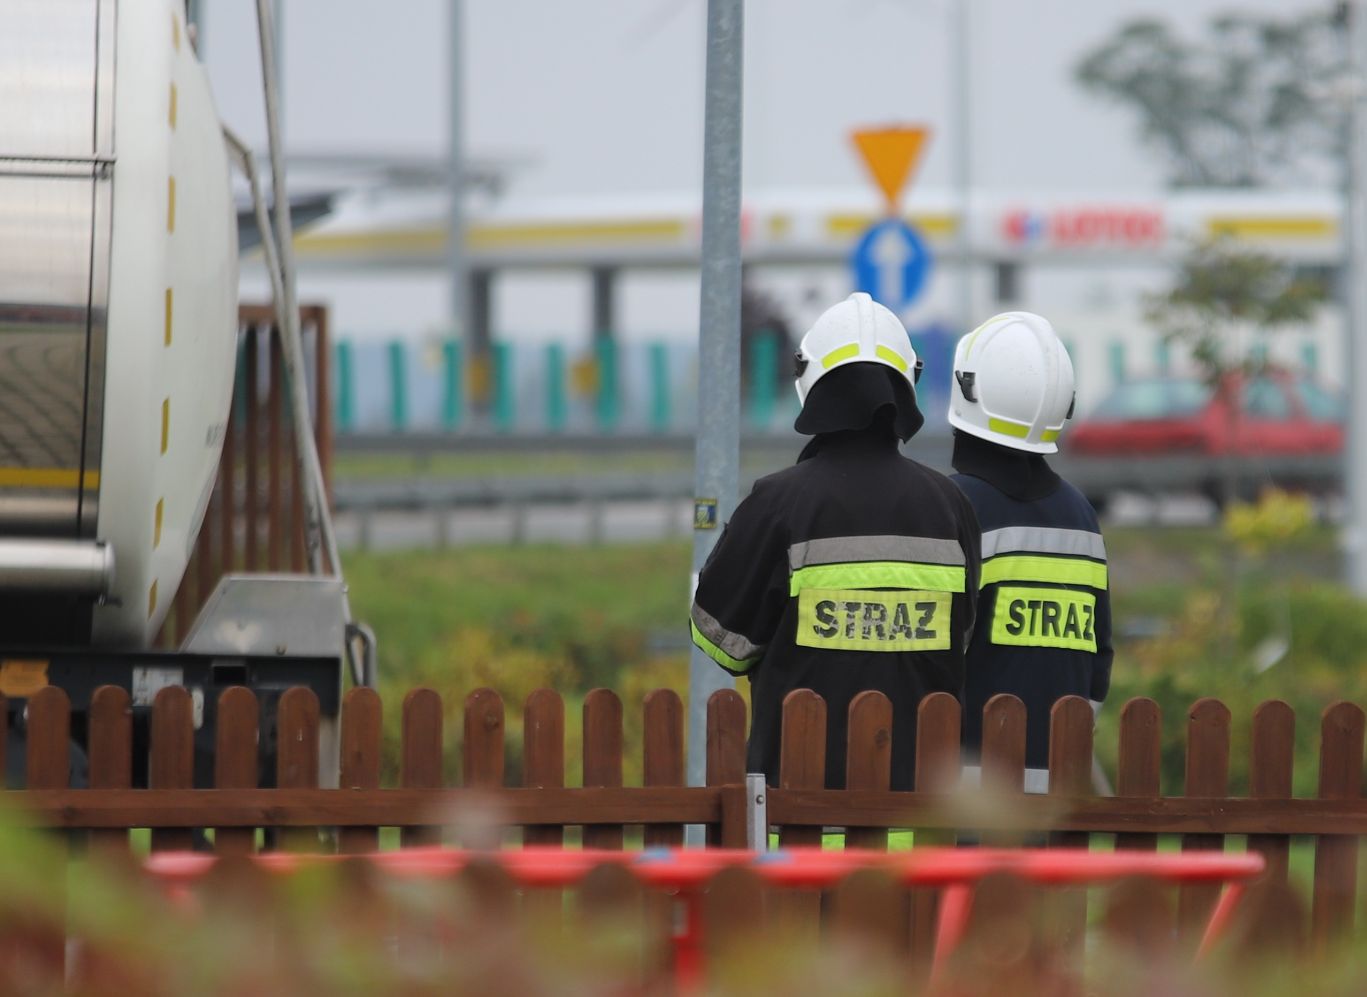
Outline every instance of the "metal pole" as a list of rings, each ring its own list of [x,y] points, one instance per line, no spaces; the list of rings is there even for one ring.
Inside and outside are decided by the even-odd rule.
[[[463,64],[461,40],[463,27],[463,0],[449,0],[448,77],[449,110],[448,129],[448,180],[450,201],[448,216],[448,265],[451,326],[454,337],[467,337],[467,356],[474,357],[480,345],[469,339],[472,332],[469,324],[467,266],[465,258],[465,222],[463,208],[463,95],[462,80]]]
[[[305,374],[296,287],[292,229],[280,133],[275,49],[269,0],[257,0],[258,30],[271,167],[275,230],[265,224],[264,203],[257,185],[255,163],[246,147],[229,135],[229,144],[236,150],[251,179],[257,215],[271,275],[276,315],[282,340],[282,355],[288,384],[296,442],[297,474],[303,484],[304,532],[308,567],[311,574],[323,574],[325,552],[332,572],[341,578],[342,570],[335,534],[325,499],[326,488],[313,434]],[[358,653],[350,637],[355,627],[345,586],[342,597],[344,619],[349,627],[345,650],[357,684],[372,684],[374,677],[364,660],[370,652]],[[363,631],[358,634],[373,652],[373,635]],[[277,256],[272,258],[269,244],[273,240]]]
[[[282,152],[285,140],[284,125],[285,104],[284,81],[285,67],[284,63],[285,47],[284,0],[273,0],[273,29],[272,42],[274,55],[272,61],[275,86],[275,99],[279,112],[276,126]]]
[[[740,333],[740,248],[743,0],[708,0],[705,96],[698,419],[696,446],[695,495],[700,510],[708,510],[715,503],[715,517],[695,516],[692,585],[718,539],[720,528],[735,508],[739,457]],[[688,762],[688,784],[701,786],[705,778],[707,698],[716,690],[733,686],[731,679],[709,658],[694,647],[690,662]]]
[[[1367,105],[1364,101],[1364,72],[1367,68],[1367,6],[1360,0],[1347,7],[1348,25],[1349,108],[1347,114],[1348,161],[1345,173],[1346,203],[1344,226],[1347,255],[1343,286],[1347,334],[1349,419],[1345,454],[1348,506],[1344,539],[1347,583],[1357,595],[1367,595],[1367,242]]]
[[[958,281],[960,333],[964,333],[975,326],[973,311],[970,216],[972,183],[970,90],[971,78],[971,56],[970,33],[971,0],[958,0],[951,14],[954,57],[953,66],[954,161],[956,196],[959,219],[956,231],[956,242],[959,255]]]

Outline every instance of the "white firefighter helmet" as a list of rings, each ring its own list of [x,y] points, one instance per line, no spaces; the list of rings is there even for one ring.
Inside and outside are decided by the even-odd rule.
[[[803,337],[796,355],[795,386],[799,399],[804,405],[811,389],[824,375],[841,366],[856,363],[877,363],[893,368],[906,379],[915,398],[915,385],[922,367],[905,328],[895,314],[860,291],[826,310]]]
[[[954,359],[954,373],[948,419],[955,428],[988,441],[1031,453],[1054,453],[1065,423],[1073,415],[1075,383],[1071,359],[1048,320],[1029,312],[1009,312],[992,317],[958,342]]]

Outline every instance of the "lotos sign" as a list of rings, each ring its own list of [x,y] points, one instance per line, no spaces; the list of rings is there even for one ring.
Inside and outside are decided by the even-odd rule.
[[[1161,210],[1141,207],[1085,207],[1055,209],[1045,212],[1022,209],[1009,210],[1003,214],[1000,225],[1001,235],[1008,245],[1025,248],[1044,246],[1055,248],[1132,248],[1159,245],[1165,237],[1164,217]]]

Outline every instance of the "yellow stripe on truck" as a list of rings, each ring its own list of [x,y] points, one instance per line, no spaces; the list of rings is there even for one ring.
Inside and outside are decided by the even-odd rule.
[[[79,469],[47,468],[0,468],[0,488],[69,489],[83,488],[94,489],[99,488],[100,476],[99,471],[87,471],[82,474]]]

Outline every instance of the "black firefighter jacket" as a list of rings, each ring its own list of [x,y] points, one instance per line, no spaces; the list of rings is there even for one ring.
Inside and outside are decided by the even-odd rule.
[[[1008,693],[1021,698],[1026,708],[1026,766],[1042,776],[1048,765],[1050,711],[1059,698],[1075,694],[1099,704],[1108,694],[1112,661],[1111,620],[1106,552],[1094,510],[1083,495],[1035,457],[1037,467],[1024,491],[989,462],[956,460],[956,467],[971,469],[952,478],[970,498],[983,529],[980,619],[968,652],[963,731],[968,756],[974,757],[981,747],[983,706],[995,694]],[[1027,772],[1027,790],[1043,791],[1044,783],[1030,786],[1032,772]]]
[[[966,642],[973,628],[979,585],[980,533],[973,511],[963,494],[945,477],[901,455],[890,432],[862,431],[817,436],[795,466],[761,479],[738,507],[701,572],[691,615],[694,643],[723,667],[752,681],[752,720],[747,762],[749,772],[764,772],[770,785],[779,785],[781,717],[784,697],[795,689],[811,689],[825,699],[828,725],[825,778],[828,787],[841,788],[845,782],[847,714],[851,700],[863,690],[879,690],[893,705],[892,787],[912,789],[917,708],[923,697],[936,690],[962,696]]]

